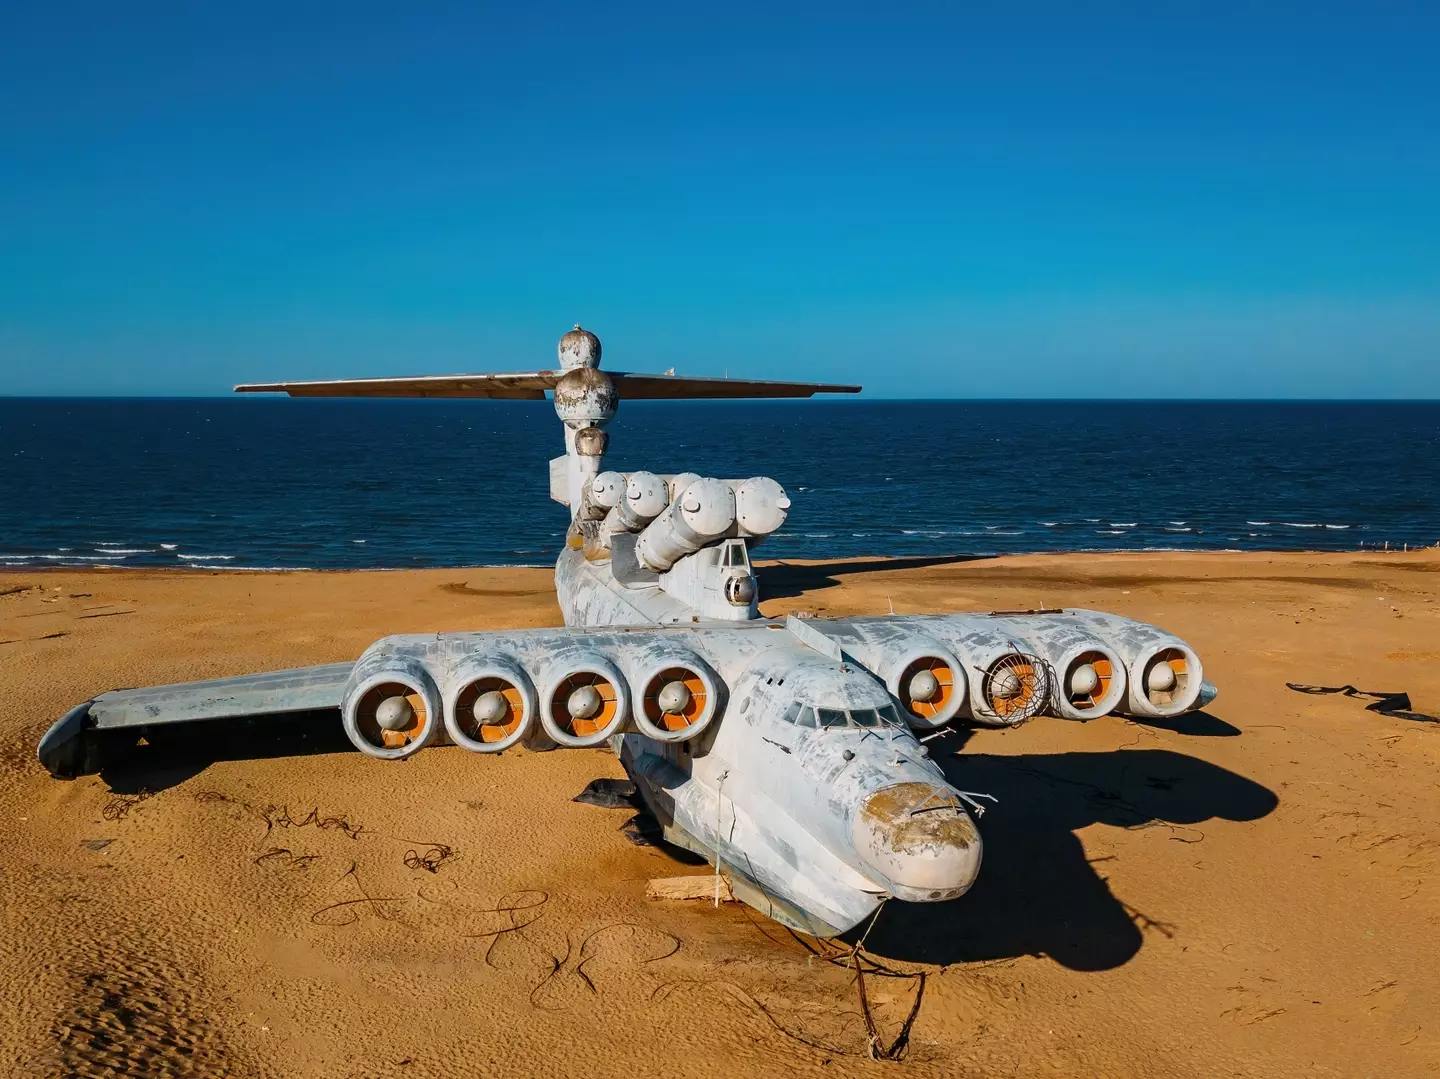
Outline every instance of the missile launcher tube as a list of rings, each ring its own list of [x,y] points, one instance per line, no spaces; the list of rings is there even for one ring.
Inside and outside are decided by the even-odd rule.
[[[629,474],[623,495],[605,517],[603,530],[610,534],[617,532],[639,532],[658,516],[667,506],[668,494],[664,481],[653,473],[641,471]]]
[[[673,502],[689,485],[702,478],[699,474],[691,472],[683,472],[666,478],[669,500]]]
[[[627,482],[624,476],[615,471],[604,471],[594,475],[584,489],[579,510],[575,516],[580,520],[603,520],[627,493]]]
[[[667,572],[682,558],[727,535],[735,524],[735,495],[731,488],[721,480],[706,478],[692,482],[640,535],[636,543],[636,557],[641,564],[656,572]]]
[[[785,522],[791,502],[782,486],[770,477],[753,477],[734,485],[736,513],[736,535],[757,540],[777,531]]]

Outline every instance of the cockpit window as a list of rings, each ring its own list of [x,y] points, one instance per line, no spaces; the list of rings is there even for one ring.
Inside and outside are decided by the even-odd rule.
[[[723,551],[721,564],[726,567],[746,568],[748,564],[746,549],[744,543],[728,543]]]
[[[857,728],[906,727],[893,705],[885,705],[878,709],[854,709],[850,710],[823,708],[816,709],[798,702],[792,702],[781,717],[783,722],[806,728]]]

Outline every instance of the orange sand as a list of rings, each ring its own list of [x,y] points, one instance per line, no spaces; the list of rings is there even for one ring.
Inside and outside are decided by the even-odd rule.
[[[0,1072],[6,1075],[321,1076],[1081,1075],[1418,1076],[1440,1073],[1440,723],[1380,716],[1355,698],[1295,694],[1286,681],[1409,693],[1415,713],[1440,716],[1440,556],[1408,555],[1041,556],[952,563],[832,563],[773,567],[762,573],[766,612],[877,613],[1087,605],[1159,623],[1196,645],[1222,694],[1206,713],[1168,724],[1040,719],[1016,731],[964,733],[932,744],[956,784],[1000,798],[982,824],[987,850],[979,885],[953,904],[886,907],[866,945],[892,971],[927,975],[904,1064],[870,1062],[852,978],[743,906],[647,902],[647,878],[699,871],[620,835],[627,815],[570,801],[591,778],[622,774],[608,752],[509,753],[490,759],[440,747],[398,764],[332,751],[269,758],[144,746],[129,764],[71,782],[49,780],[32,755],[41,732],[68,707],[106,689],[348,659],[385,632],[553,625],[559,621],[546,570],[474,570],[354,573],[29,572],[0,575],[0,1016]],[[919,978],[866,979],[883,1037],[892,1037],[913,1001]]]

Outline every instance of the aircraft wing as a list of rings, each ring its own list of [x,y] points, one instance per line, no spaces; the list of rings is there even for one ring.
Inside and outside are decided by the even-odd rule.
[[[109,691],[70,710],[47,731],[38,748],[38,758],[53,775],[69,778],[88,771],[85,732],[132,728],[137,730],[159,725],[209,720],[232,720],[284,714],[339,709],[342,693],[355,664],[349,662],[146,688]]]
[[[541,400],[566,372],[550,370],[525,372],[445,375],[247,384],[235,386],[236,393],[283,393],[296,397],[451,398]],[[857,385],[608,372],[621,399],[699,399],[808,398],[817,393],[857,393],[862,388]]]

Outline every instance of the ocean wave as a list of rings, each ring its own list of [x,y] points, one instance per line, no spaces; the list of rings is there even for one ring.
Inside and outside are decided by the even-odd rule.
[[[1128,533],[1128,529],[1108,529],[1106,530],[1096,530],[1096,534],[1119,535],[1124,535]]]
[[[1288,527],[1309,529],[1323,527],[1318,523],[1280,522],[1282,526]]]
[[[1348,530],[1351,526],[1347,524],[1325,524],[1323,527],[1328,530]]]
[[[225,554],[178,554],[177,558],[188,561],[232,561],[236,556]]]
[[[1017,536],[1027,534],[1022,530],[1000,530],[992,533],[993,535],[1002,536]]]
[[[78,562],[97,562],[105,560],[110,555],[84,555],[62,554],[43,554],[35,557],[37,557],[47,560],[57,561]]]
[[[1167,526],[1162,528],[1163,531],[1170,533],[1191,533],[1195,531],[1193,528],[1187,527],[1171,527]]]
[[[122,556],[134,554],[144,554],[155,553],[155,549],[151,548],[137,549],[139,548],[106,548],[102,550],[98,547],[94,549],[106,556]]]
[[[806,533],[804,538],[833,538],[833,534],[829,533]]]
[[[1113,528],[1132,528],[1137,527],[1137,522],[1111,522],[1110,525]]]
[[[1245,523],[1248,525],[1260,527],[1267,527],[1273,523],[1269,521],[1247,520]]]
[[[224,571],[229,572],[279,572],[302,571],[314,571],[314,567],[302,566],[234,566],[222,564],[191,564],[184,568]]]
[[[1037,521],[1036,523],[1048,528],[1058,527],[1059,522],[1049,521]]]
[[[161,543],[160,545],[161,549],[167,550],[174,550],[180,545],[174,544]]]

